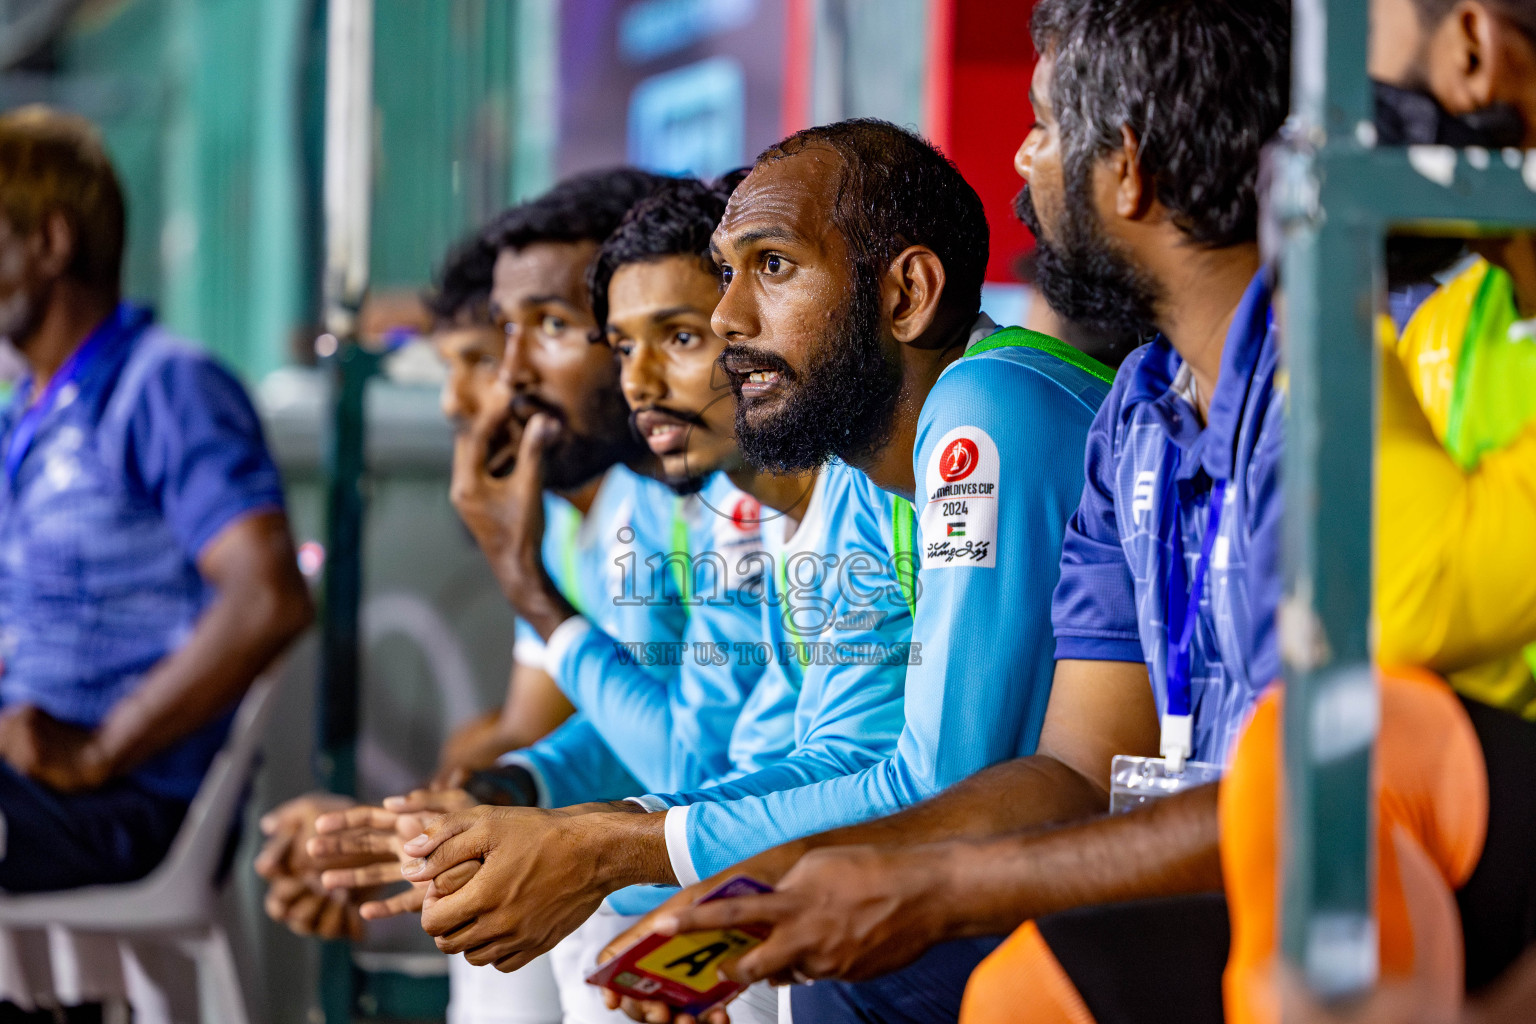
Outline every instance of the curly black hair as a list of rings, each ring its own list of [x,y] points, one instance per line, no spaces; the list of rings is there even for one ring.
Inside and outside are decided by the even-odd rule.
[[[422,302],[438,326],[450,325],[465,319],[485,319],[488,315],[489,299],[497,250],[490,244],[483,231],[478,231],[462,239],[451,248],[434,277],[433,285],[422,295]]]
[[[832,149],[843,158],[844,168],[832,219],[852,251],[856,279],[861,287],[874,287],[897,254],[910,245],[926,245],[938,255],[946,273],[945,300],[972,314],[979,310],[989,251],[989,228],[981,199],[950,160],[920,135],[889,122],[872,118],[857,118],[798,131],[761,153],[756,163],[786,158],[818,144]]]
[[[722,183],[710,184],[694,179],[677,179],[669,182],[630,209],[614,233],[607,238],[588,271],[589,292],[600,333],[605,328],[609,309],[608,298],[609,286],[614,273],[622,266],[680,255],[698,257],[703,268],[714,274],[716,268],[709,254],[710,239],[724,212],[729,193]]]
[[[634,204],[674,180],[627,166],[577,175],[562,181],[541,196],[504,211],[483,228],[460,240],[449,252],[436,275],[432,286],[423,296],[423,304],[440,325],[487,314],[495,262],[500,250],[520,248],[538,242],[604,241]]]
[[[1041,0],[1031,18],[1036,51],[1054,58],[1050,96],[1058,122],[1067,181],[1082,189],[1099,157],[1121,147],[1123,127],[1136,135],[1141,169],[1151,177],[1156,196],[1191,240],[1214,249],[1256,240],[1258,219],[1257,182],[1260,150],[1279,130],[1288,112],[1291,71],[1291,13],[1289,0]]]
[[[485,237],[495,250],[515,249],[539,242],[601,242],[613,232],[630,208],[673,179],[630,167],[620,167],[576,175],[562,181],[540,197],[511,208],[500,215],[484,230]]]

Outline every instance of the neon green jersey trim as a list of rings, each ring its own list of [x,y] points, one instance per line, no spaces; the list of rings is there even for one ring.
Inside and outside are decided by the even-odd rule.
[[[1045,352],[1084,371],[1106,383],[1113,383],[1115,373],[1109,367],[1068,344],[1048,335],[1021,327],[1008,327],[1000,330],[971,346],[964,355],[968,357],[1003,348],[1014,347],[1030,348]]]

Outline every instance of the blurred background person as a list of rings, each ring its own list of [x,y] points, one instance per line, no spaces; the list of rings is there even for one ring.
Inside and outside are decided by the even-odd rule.
[[[84,120],[39,106],[0,115],[0,329],[28,367],[0,421],[6,485],[0,492],[0,614],[4,668],[0,678],[0,890],[23,892],[130,881],[147,873],[164,857],[247,689],[309,622],[313,611],[289,533],[281,481],[266,447],[258,418],[239,383],[214,361],[155,325],[150,311],[119,300],[126,209],[117,177],[94,129]]]

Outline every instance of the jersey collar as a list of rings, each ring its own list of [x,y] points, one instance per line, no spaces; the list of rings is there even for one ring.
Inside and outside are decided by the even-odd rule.
[[[1253,373],[1275,332],[1271,314],[1272,288],[1267,272],[1262,269],[1250,282],[1236,310],[1224,344],[1220,375],[1203,428],[1192,407],[1174,387],[1184,361],[1161,334],[1142,353],[1127,391],[1126,408],[1144,404],[1172,442],[1183,452],[1176,478],[1189,479],[1202,470],[1213,480],[1228,480],[1233,472],[1236,440],[1240,432],[1253,382]]]

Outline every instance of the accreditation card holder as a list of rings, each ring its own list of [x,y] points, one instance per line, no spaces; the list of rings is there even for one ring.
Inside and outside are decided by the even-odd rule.
[[[1181,771],[1171,770],[1169,759],[1123,755],[1113,757],[1111,772],[1110,814],[1117,814],[1180,792],[1216,781],[1223,775],[1222,765],[1205,762],[1185,761]]]
[[[696,1017],[739,994],[746,986],[721,977],[717,967],[722,958],[739,956],[760,944],[769,935],[767,927],[749,926],[697,932],[668,936],[655,933],[645,936],[587,976],[586,982],[636,999],[663,1002],[679,1011]],[[716,900],[772,892],[772,887],[745,876],[733,877],[697,900],[695,905]]]

